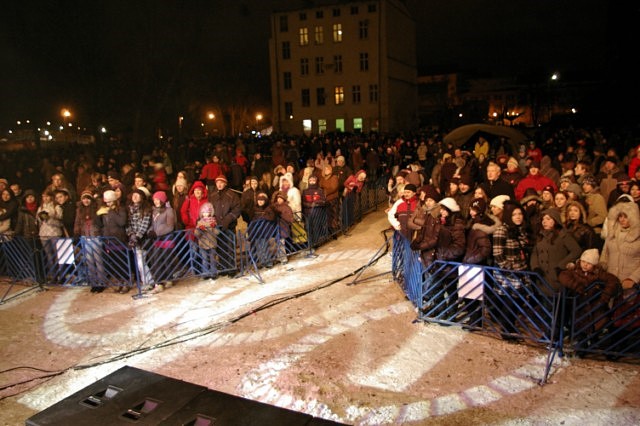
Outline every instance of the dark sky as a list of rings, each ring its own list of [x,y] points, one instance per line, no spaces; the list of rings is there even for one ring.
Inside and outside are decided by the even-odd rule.
[[[102,124],[125,128],[147,123],[160,126],[180,111],[196,114],[206,103],[229,98],[257,108],[270,106],[268,55],[269,17],[271,11],[322,3],[307,0],[293,1],[282,0],[198,1],[177,0],[95,1],[64,0],[57,2],[21,1],[3,6],[0,30],[0,128],[5,129],[18,119],[59,119],[59,110],[67,105],[87,127]],[[455,0],[441,1],[409,0],[405,2],[416,20],[419,72],[424,73],[466,70],[495,74],[548,73],[559,71],[568,76],[596,76],[611,72],[612,64],[626,63],[627,33],[637,26],[637,6],[628,6],[626,12],[604,0],[517,0],[505,1]]]

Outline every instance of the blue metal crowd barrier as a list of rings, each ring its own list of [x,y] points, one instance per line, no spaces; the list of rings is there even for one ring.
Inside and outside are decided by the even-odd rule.
[[[9,276],[13,281],[52,286],[88,286],[101,288],[136,289],[138,297],[152,285],[190,277],[215,278],[219,274],[242,274],[255,272],[262,267],[268,267],[277,261],[285,261],[289,255],[311,250],[348,229],[342,221],[344,214],[344,203],[339,199],[322,207],[312,209],[307,216],[299,215],[292,224],[265,222],[249,223],[246,231],[231,232],[218,227],[210,233],[188,230],[177,231],[152,239],[146,239],[138,246],[132,247],[112,237],[96,237],[28,239],[18,236],[0,235],[0,272],[4,276]],[[356,221],[387,198],[382,189],[365,187],[362,192],[355,194],[351,222]]]
[[[395,231],[392,253],[392,274],[407,296],[417,308],[419,320],[447,325],[461,325],[464,329],[484,332],[510,340],[523,340],[557,350],[561,355],[568,350],[578,355],[597,354],[613,359],[621,357],[640,358],[640,290],[635,289],[617,297],[614,302],[605,307],[592,302],[600,297],[600,291],[587,298],[571,296],[564,290],[557,291],[536,273],[528,271],[512,271],[493,267],[452,262],[436,261],[426,267],[422,264],[418,252],[411,250],[408,240]]]

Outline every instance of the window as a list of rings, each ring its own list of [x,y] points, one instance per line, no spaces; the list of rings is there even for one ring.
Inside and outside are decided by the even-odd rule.
[[[339,17],[341,14],[341,12],[339,8],[334,8],[332,11],[332,16],[335,17]]]
[[[361,133],[362,131],[363,123],[363,119],[361,118],[354,118],[353,121],[353,129],[355,133]]]
[[[308,75],[309,73],[309,62],[308,58],[301,58],[300,62],[301,66],[301,75]]]
[[[344,104],[344,87],[342,86],[336,86],[334,90],[334,101],[336,105],[340,105]]]
[[[342,25],[340,24],[333,24],[333,41],[336,42],[342,42]]]
[[[283,75],[283,88],[286,90],[290,90],[292,87],[292,77],[291,72],[284,72]]]
[[[334,55],[334,72],[337,73],[342,73],[343,66],[342,59],[342,55]]]
[[[310,105],[310,90],[308,89],[302,89],[301,94],[301,103],[303,107],[309,107]]]
[[[316,57],[315,60],[315,73],[319,75],[324,74],[324,61],[323,57]]]
[[[324,36],[323,27],[321,26],[316,26],[314,30],[314,38],[315,44],[319,45],[324,43]]]
[[[306,135],[310,135],[312,131],[312,120],[310,119],[303,119],[302,121],[303,127],[303,131]]]
[[[358,6],[351,6],[350,13],[351,11],[351,15],[357,15],[359,12]]]
[[[283,15],[279,17],[279,22],[280,32],[288,32],[288,19],[287,15]]]
[[[291,58],[291,53],[290,42],[286,41],[282,43],[282,59],[286,60]]]
[[[306,21],[307,17],[306,12],[300,12],[299,15],[299,20],[302,21]]]
[[[322,87],[316,89],[316,93],[317,103],[318,106],[324,106],[326,103],[326,98],[325,89]]]
[[[293,103],[291,102],[286,102],[284,103],[285,117],[288,119],[293,119]]]
[[[360,85],[354,85],[352,88],[352,100],[353,104],[360,104],[361,102],[361,94]]]
[[[325,133],[327,128],[326,119],[318,119],[318,132],[319,134],[323,134]]]
[[[378,85],[376,84],[371,84],[373,85],[369,85],[369,101],[373,103],[378,102]]]
[[[323,12],[322,10],[318,10],[317,12],[316,10],[316,19],[322,19],[323,17]]]
[[[368,20],[364,20],[359,22],[359,38],[362,39],[368,39],[368,26],[369,22]]]
[[[368,71],[369,67],[368,57],[368,53],[360,53],[360,71]]]
[[[308,28],[304,27],[299,29],[299,42],[300,46],[305,46],[309,44],[309,39]]]
[[[377,8],[376,9],[376,4],[369,4],[368,7],[368,11],[369,13],[373,13],[376,12]]]
[[[344,123],[344,119],[336,119],[336,130],[342,132],[346,131],[345,130]]]

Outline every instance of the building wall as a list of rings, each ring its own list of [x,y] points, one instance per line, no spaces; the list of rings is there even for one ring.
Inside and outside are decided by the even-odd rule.
[[[354,127],[354,118],[361,119],[363,132],[413,129],[416,123],[417,99],[415,33],[415,25],[402,3],[395,0],[374,0],[369,1],[344,3],[273,13],[271,19],[270,60],[272,94],[273,124],[277,132],[300,134],[303,130],[303,120],[311,120],[310,133],[318,133],[336,130],[337,120],[344,120],[344,130],[350,132],[357,131]],[[344,102],[339,105],[334,104],[335,87],[343,87]],[[342,42],[333,42],[334,24],[342,25]],[[300,46],[300,28],[307,28],[308,45]],[[317,88],[325,88],[325,105],[318,105]],[[324,43],[315,43],[316,27],[322,27]],[[282,51],[284,42],[289,42],[290,59],[283,59]],[[322,58],[324,65],[322,74],[316,73],[316,58]],[[307,75],[301,74],[301,61],[307,58],[309,70]],[[303,105],[302,89],[308,90],[310,105]],[[282,17],[286,17],[288,32],[280,32]],[[284,73],[290,73],[290,88],[285,88]],[[286,102],[293,108],[292,118],[285,111]],[[319,120],[326,120],[326,129],[319,128]],[[367,34],[365,38],[359,37],[365,25]],[[342,57],[341,70],[338,62],[333,59],[337,56]],[[365,71],[360,68],[363,61],[369,66]],[[354,100],[359,87],[359,102]],[[366,54],[366,62],[361,58]]]

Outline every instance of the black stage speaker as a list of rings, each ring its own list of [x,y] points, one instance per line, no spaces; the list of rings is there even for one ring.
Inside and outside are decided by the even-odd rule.
[[[26,420],[26,426],[62,425],[66,426],[92,425],[170,425],[199,426],[246,425],[307,426],[342,425],[335,422],[228,394],[132,367],[126,366],[46,409]]]

